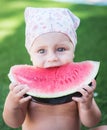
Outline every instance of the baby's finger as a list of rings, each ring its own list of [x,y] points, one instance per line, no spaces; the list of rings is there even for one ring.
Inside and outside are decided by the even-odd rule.
[[[83,96],[88,97],[89,95],[87,88],[88,87],[84,87],[84,88],[80,90],[80,92]]]
[[[9,88],[11,90],[12,90],[19,84],[15,83],[10,83]]]
[[[96,82],[97,81],[93,80],[91,86],[89,86],[89,85],[83,88],[90,94],[92,94],[94,91],[96,87]]]
[[[26,96],[28,97],[23,97],[20,101],[20,103],[23,103],[28,101],[31,100],[32,97],[30,96]]]
[[[95,91],[96,85],[96,80],[93,80],[92,82],[92,86],[91,86]]]
[[[84,98],[82,97],[72,97],[72,100],[78,102],[84,102]]]
[[[25,85],[18,85],[14,87],[13,92],[17,94],[18,92],[19,94],[21,90],[22,92],[22,90],[27,88],[27,89],[29,88]]]
[[[96,88],[92,86],[90,87],[88,86],[86,90],[87,91],[89,95],[93,93],[95,89]]]
[[[27,88],[26,86],[25,88],[20,90],[18,94],[20,97],[23,97],[29,90],[28,86]]]
[[[86,95],[88,94],[87,88],[90,86],[84,85],[82,88],[78,89],[79,90],[77,91],[83,95],[87,94]]]

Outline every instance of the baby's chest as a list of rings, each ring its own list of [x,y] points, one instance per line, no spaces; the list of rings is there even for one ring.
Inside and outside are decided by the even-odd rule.
[[[28,112],[29,116],[75,116],[76,115],[77,116],[78,115],[77,104],[75,102],[65,103],[67,104],[55,105],[49,105],[36,103],[34,102],[30,102],[28,109]]]

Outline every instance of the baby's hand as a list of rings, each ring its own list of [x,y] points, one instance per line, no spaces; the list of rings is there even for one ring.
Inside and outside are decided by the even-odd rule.
[[[73,97],[72,99],[77,102],[79,103],[79,105],[85,109],[90,108],[92,104],[93,94],[94,96],[94,91],[96,87],[96,82],[95,80],[92,81],[92,85],[90,86],[85,85],[87,86],[83,86],[83,88],[78,91],[82,94],[82,97]]]
[[[31,98],[31,96],[25,97],[24,96],[29,90],[29,88],[25,85],[20,85],[13,83],[11,83],[9,87],[10,91],[10,94],[13,104],[17,106],[26,102],[30,100]]]

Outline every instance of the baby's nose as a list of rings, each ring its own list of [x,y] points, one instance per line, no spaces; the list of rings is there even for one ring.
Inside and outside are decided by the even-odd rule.
[[[47,60],[48,58],[48,62],[54,62],[58,60],[58,58],[55,53],[51,53],[49,54]]]

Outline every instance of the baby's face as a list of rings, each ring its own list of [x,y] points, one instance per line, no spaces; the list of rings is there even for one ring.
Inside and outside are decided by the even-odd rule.
[[[30,54],[33,65],[37,67],[44,68],[60,66],[68,63],[73,62],[74,54],[74,47],[72,43],[68,37],[62,33],[48,33],[44,34],[40,36],[36,39],[35,40],[30,50]]]

